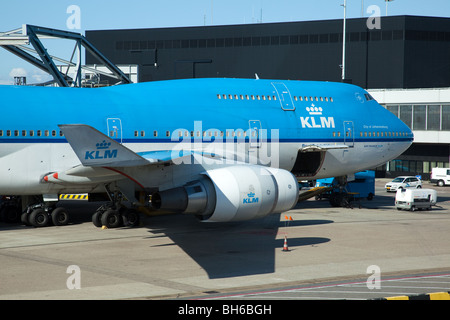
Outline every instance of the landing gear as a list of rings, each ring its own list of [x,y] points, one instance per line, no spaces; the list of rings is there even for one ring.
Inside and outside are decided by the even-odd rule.
[[[69,221],[69,216],[68,212],[65,208],[61,207],[48,206],[44,203],[40,203],[34,205],[28,206],[26,210],[22,213],[21,217],[21,221],[24,225],[38,227],[44,227],[48,226],[52,224],[56,226],[60,226],[67,225]]]
[[[93,224],[97,227],[116,228],[122,226],[130,227],[134,227],[139,225],[140,219],[139,213],[135,209],[122,206],[118,209],[116,209],[116,206],[110,204],[108,205],[104,205],[97,209],[97,211],[93,214],[92,219]]]

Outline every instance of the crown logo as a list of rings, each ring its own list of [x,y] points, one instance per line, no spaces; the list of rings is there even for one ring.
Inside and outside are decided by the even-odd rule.
[[[107,149],[110,147],[111,143],[109,141],[109,143],[104,140],[102,141],[104,142],[98,143],[97,142],[96,147],[98,150]]]
[[[248,197],[251,198],[253,198],[255,195],[255,193],[251,192],[249,194],[248,192]]]
[[[322,115],[322,111],[323,111],[322,107],[318,107],[316,106],[312,103],[310,107],[306,107],[306,111],[309,112],[310,115]]]

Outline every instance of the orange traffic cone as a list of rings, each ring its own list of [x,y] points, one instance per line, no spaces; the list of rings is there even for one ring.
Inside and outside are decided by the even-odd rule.
[[[283,250],[281,251],[286,252],[290,251],[288,248],[287,241],[287,237],[285,235]]]

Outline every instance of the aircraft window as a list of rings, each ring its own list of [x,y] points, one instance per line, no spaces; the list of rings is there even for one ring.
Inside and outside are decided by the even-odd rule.
[[[229,95],[229,99],[232,100],[233,98],[233,97],[230,93]]]
[[[166,131],[166,137],[170,137],[170,131]]]
[[[360,132],[360,137],[363,137],[363,132]]]
[[[334,101],[332,97],[329,98],[331,103],[332,102]]]
[[[367,132],[364,132],[364,137],[367,137]]]
[[[7,129],[6,134],[8,137],[11,136],[11,132],[12,131],[8,130]]]
[[[63,131],[60,131],[59,134],[61,137],[64,136]],[[30,134],[31,136],[31,132],[30,130]]]
[[[333,132],[333,137],[337,136],[336,135],[336,132]]]
[[[320,97],[320,101],[324,102],[322,101],[324,100],[323,97]]]
[[[44,133],[47,138],[49,135],[49,130],[45,130]]]
[[[51,133],[54,138],[56,135],[56,130],[52,130],[52,131]]]
[[[249,95],[247,95],[245,96],[248,101],[249,99]]]
[[[137,137],[138,135],[138,131],[134,131],[134,136]]]
[[[262,97],[263,100],[266,100],[266,96],[264,94]]]
[[[318,101],[318,97],[315,97],[315,100]]]
[[[339,133],[338,131],[338,137],[342,136],[341,135],[340,131]]]
[[[296,96],[294,96],[294,100],[297,101],[298,101],[298,97]]]
[[[3,136],[3,130],[0,130],[0,136]]]
[[[219,94],[217,94],[217,98],[220,99],[221,99],[221,95]]]
[[[213,132],[209,131],[208,136],[211,137],[212,137],[212,133]]]
[[[305,101],[308,101],[308,97],[305,96]]]
[[[145,131],[142,130],[140,133],[141,137],[144,137],[145,135]],[[154,136],[157,136],[157,131],[154,131]]]
[[[29,134],[31,137],[34,136],[34,130],[30,130],[29,133]]]
[[[266,97],[269,99],[267,100],[272,100],[271,97],[271,96]]]
[[[313,101],[313,98],[311,97],[309,97],[310,101]]]
[[[27,131],[26,130],[22,130],[22,136],[27,136]]]
[[[224,135],[223,131],[220,131],[220,136],[223,137]]]
[[[273,100],[277,101],[275,100],[277,100],[276,96],[273,96]]]
[[[368,93],[364,94],[364,95],[367,101],[370,101],[375,99]]]
[[[37,136],[41,137],[40,136],[42,135],[42,131],[41,130],[37,130]]]
[[[259,99],[260,101],[260,96],[259,95],[256,96],[258,101]]]
[[[241,93],[240,98],[242,100],[244,100],[244,97]]]
[[[19,136],[19,130],[14,130],[14,136]]]
[[[189,131],[185,131],[184,134],[185,137],[188,137],[189,135]]]
[[[217,137],[218,136],[218,132],[216,131],[214,131],[214,136]]]
[[[238,95],[236,95],[234,96],[237,101],[239,99],[238,96]]]
[[[325,101],[328,102],[328,97],[325,97]]]
[[[223,99],[225,99],[226,101],[227,97],[226,94],[223,94]]]
[[[254,95],[251,95],[251,99],[254,100],[255,100],[255,99]]]

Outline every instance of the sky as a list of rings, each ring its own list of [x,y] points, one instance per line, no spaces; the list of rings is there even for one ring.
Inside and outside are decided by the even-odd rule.
[[[16,29],[25,24],[29,24],[81,33],[85,34],[86,30],[149,28],[243,24],[316,20],[343,19],[343,0],[163,0],[38,0],[22,0],[20,1],[2,1],[0,8],[0,32]],[[450,17],[450,0],[395,0],[388,3],[387,15],[391,16],[398,15],[410,15]],[[14,75],[26,75],[28,84],[49,80],[49,76],[6,51],[0,47],[0,84],[12,84]],[[368,8],[375,5],[379,7],[381,16],[386,16],[386,0],[347,0],[347,18],[369,17],[375,13]],[[50,53],[69,60],[75,43],[67,40],[46,40],[44,43]],[[79,12],[73,10],[75,5]]]

